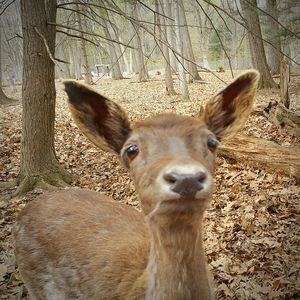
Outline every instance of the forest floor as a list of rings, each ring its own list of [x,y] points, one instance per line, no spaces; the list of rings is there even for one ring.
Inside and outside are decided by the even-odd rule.
[[[208,262],[215,284],[218,299],[300,299],[300,229],[299,188],[294,177],[272,170],[258,168],[245,161],[231,162],[219,157],[216,175],[216,189],[211,207],[206,214],[204,243]],[[73,185],[83,188],[100,191],[134,207],[140,209],[133,184],[126,170],[121,166],[116,157],[95,148],[77,129],[69,114],[65,93],[62,84],[58,81],[57,86],[56,135],[56,149],[59,160],[64,167],[79,178]],[[196,116],[201,105],[220,90],[225,85],[208,73],[200,73],[206,84],[194,83],[190,84],[190,100],[184,101],[178,96],[166,97],[163,76],[153,73],[149,82],[138,83],[136,77],[115,81],[108,78],[101,78],[93,88],[103,94],[115,100],[128,111],[129,117],[133,121],[160,112],[171,112]],[[8,194],[14,191],[14,189],[0,189],[0,271],[0,299],[27,299],[26,292],[17,269],[13,252],[11,233],[16,216],[19,210],[43,191],[38,189],[22,198],[5,199]],[[21,104],[1,107],[0,126],[0,183],[15,179],[19,171],[21,132]],[[276,127],[265,118],[261,111],[272,100],[279,100],[279,89],[258,91],[255,109],[256,113],[252,114],[243,131],[245,134],[268,140],[285,147],[300,146],[299,140],[284,130]],[[17,86],[17,91],[10,93],[9,87],[6,91],[8,95],[21,99],[21,89]],[[300,84],[300,77],[294,77],[291,92]],[[230,73],[226,72],[217,74],[229,83]],[[296,105],[296,99],[293,95],[292,102]]]

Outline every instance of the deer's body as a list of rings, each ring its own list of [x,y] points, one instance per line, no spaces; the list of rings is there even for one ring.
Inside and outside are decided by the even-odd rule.
[[[20,271],[32,299],[168,299],[172,300],[214,299],[208,276],[202,242],[202,220],[213,190],[213,177],[215,166],[215,151],[217,140],[230,135],[242,126],[250,112],[259,75],[253,71],[242,75],[207,104],[204,114],[200,119],[173,115],[160,115],[140,122],[132,129],[124,111],[115,103],[74,82],[67,82],[66,87],[73,116],[79,128],[100,148],[118,153],[125,166],[130,169],[141,204],[143,214],[127,206],[98,193],[75,189],[71,189],[43,195],[23,209],[18,218],[14,233],[15,239],[15,251]]]

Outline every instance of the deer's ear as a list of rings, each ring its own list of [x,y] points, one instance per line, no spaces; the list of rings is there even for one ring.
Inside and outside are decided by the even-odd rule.
[[[251,112],[257,88],[259,77],[259,73],[253,69],[240,75],[229,85],[210,100],[206,105],[202,116],[209,130],[213,132],[219,140],[233,136],[237,131],[243,127]]]
[[[86,86],[73,81],[65,81],[64,83],[66,92],[69,99],[69,107],[73,118],[78,127],[84,135],[98,147],[106,151],[112,151],[119,154],[121,149],[131,130],[130,127],[130,123],[125,112],[119,105],[95,92]]]

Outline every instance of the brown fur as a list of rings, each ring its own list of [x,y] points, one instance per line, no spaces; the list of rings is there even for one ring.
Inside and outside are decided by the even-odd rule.
[[[202,219],[210,200],[213,189],[212,179],[215,167],[215,151],[209,148],[207,143],[209,139],[228,137],[243,125],[251,110],[258,79],[257,72],[251,71],[242,75],[210,101],[200,119],[170,114],[162,114],[136,123],[132,130],[125,113],[120,106],[86,87],[73,82],[66,83],[72,115],[81,131],[95,144],[102,149],[116,152],[132,174],[143,212],[142,214],[129,207],[98,193],[75,189],[46,194],[26,206],[19,215],[14,231],[15,251],[19,269],[32,299],[170,299],[174,300],[189,299],[214,299],[207,272],[202,241]],[[181,176],[195,175],[200,171],[205,173],[202,189],[188,196],[172,191],[172,184],[163,176],[169,172],[176,172]],[[139,150],[134,157],[127,154],[127,148],[136,144]]]

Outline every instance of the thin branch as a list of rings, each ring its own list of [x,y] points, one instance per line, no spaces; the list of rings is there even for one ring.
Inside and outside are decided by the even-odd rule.
[[[59,30],[57,30],[55,31],[66,35],[72,37],[79,39],[85,40],[86,41],[98,47],[100,45],[88,39],[77,35],[71,34],[67,32]]]
[[[175,20],[170,17],[160,13],[161,12],[158,12],[154,10],[150,7],[146,5],[146,4],[139,0],[136,1],[138,2],[145,7],[151,11],[155,14],[157,14],[163,16],[163,17],[168,19],[172,21],[173,21]]]
[[[60,24],[52,22],[47,22],[48,25],[50,25],[63,28],[72,30],[85,34],[98,37],[111,42],[123,45],[123,46],[127,46],[127,45],[118,41],[104,37],[101,35],[94,33],[81,30],[80,30],[76,28]],[[134,49],[133,47],[129,46],[127,47]]]
[[[0,16],[5,12],[8,7],[16,1],[17,0],[13,0],[8,4],[7,5],[7,6],[3,8],[2,13],[1,11]]]
[[[214,25],[214,24],[211,19],[205,11],[201,5],[198,0],[196,0],[197,3],[200,7],[202,11],[206,16],[210,22],[220,42],[221,46],[223,49],[228,60],[230,69],[231,71],[232,78],[234,78],[234,74],[233,73],[231,61],[229,56],[227,52],[220,36],[218,31]]]

